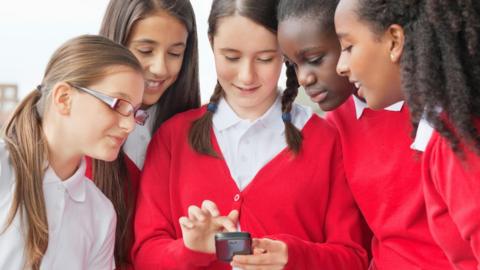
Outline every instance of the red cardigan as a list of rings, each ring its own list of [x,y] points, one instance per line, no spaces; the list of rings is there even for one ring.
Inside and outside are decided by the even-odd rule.
[[[126,155],[124,155],[124,160],[127,166],[127,168],[132,186],[132,192],[136,198],[137,195],[140,177],[140,170],[130,158]],[[86,176],[90,179],[92,179],[92,162],[91,158],[87,157],[86,160],[86,166],[87,164],[86,172]],[[121,269],[117,267],[116,270],[134,270],[134,269],[133,265],[127,265],[127,266]],[[136,201],[134,197],[134,202]]]
[[[253,237],[267,237],[284,241],[288,245],[289,261],[285,269],[366,269],[367,255],[361,244],[360,215],[345,182],[340,147],[335,130],[315,115],[307,123],[302,132],[304,138],[302,150],[295,159],[286,148],[259,171],[253,180],[243,191],[239,191],[223,159],[198,154],[188,145],[187,136],[191,123],[205,112],[205,107],[177,115],[162,125],[153,138],[148,149],[138,196],[135,224],[134,264],[137,270],[156,269],[232,269],[229,265],[216,260],[214,255],[191,251],[184,246],[179,221],[180,216],[186,216],[188,205],[200,205],[204,199],[214,200],[223,216],[233,209],[239,210],[241,230],[250,232]],[[212,130],[212,142],[217,153],[221,154]]]
[[[421,156],[411,149],[411,127],[408,110],[405,104],[400,112],[365,110],[360,118],[356,118],[354,101],[352,96],[349,100],[336,110],[328,114],[326,118],[338,128],[342,143],[345,168],[348,183],[355,199],[374,235],[372,242],[372,250],[375,266],[379,269],[414,269],[443,270],[451,268],[444,254],[434,241],[429,230],[426,216],[424,199],[421,182]]]
[[[480,269],[480,156],[476,154],[470,149],[463,147],[465,154],[465,160],[460,159],[452,150],[448,141],[437,133],[434,133],[424,154],[424,171],[423,180],[430,228],[436,241],[442,248],[451,262],[457,269],[474,270]],[[480,129],[480,119],[476,126]]]

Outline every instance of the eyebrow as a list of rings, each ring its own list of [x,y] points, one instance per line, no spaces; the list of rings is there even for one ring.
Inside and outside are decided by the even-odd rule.
[[[348,33],[344,33],[340,32],[341,33],[337,33],[337,35],[338,39],[347,37],[350,35]]]
[[[240,53],[240,51],[235,49],[229,48],[221,48],[220,51],[225,53],[226,52]],[[276,49],[265,49],[267,50],[262,50],[255,53],[275,53],[279,51]]]
[[[120,92],[113,92],[106,94],[109,95],[114,95],[114,97],[116,96],[121,98],[122,99],[126,100],[130,102],[132,100],[130,96],[127,94]]]
[[[297,54],[297,55],[301,55],[306,53],[307,52],[313,50],[321,49],[323,47],[319,46],[312,46],[310,47],[304,48],[300,50]]]
[[[138,39],[140,40],[135,40],[131,42],[134,44],[139,44],[137,43],[144,44],[148,44],[155,45],[159,43],[155,41],[150,39]],[[172,47],[186,47],[186,44],[183,42],[179,42],[169,46]]]

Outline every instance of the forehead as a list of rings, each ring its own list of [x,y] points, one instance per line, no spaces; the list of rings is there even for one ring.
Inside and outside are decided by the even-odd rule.
[[[278,37],[281,47],[287,43],[294,45],[303,47],[316,46],[321,46],[326,43],[330,43],[332,41],[336,41],[336,37],[334,29],[326,29],[319,20],[309,16],[310,17],[296,18],[290,18],[281,22],[280,22],[278,30]]]
[[[353,23],[358,20],[358,16],[356,12],[358,1],[359,0],[340,0],[335,12],[335,18],[334,16],[335,23],[335,27],[337,28],[343,24],[348,23]]]
[[[158,10],[148,14],[143,19],[136,21],[130,32],[130,39],[144,38],[146,37],[161,40],[171,40],[186,39],[188,32],[186,27],[183,22],[178,19],[167,12],[162,10]]]
[[[222,48],[225,47],[232,48],[243,51],[256,51],[268,49],[277,49],[277,44],[276,35],[263,26],[248,18],[238,15],[234,15],[219,19],[216,34],[212,37],[214,47]]]

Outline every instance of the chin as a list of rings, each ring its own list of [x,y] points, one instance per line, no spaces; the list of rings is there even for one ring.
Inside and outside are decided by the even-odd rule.
[[[109,150],[105,150],[101,152],[103,153],[96,153],[91,155],[87,155],[98,160],[106,161],[107,162],[111,162],[117,159],[119,152],[119,148],[118,150],[114,150],[110,149]]]

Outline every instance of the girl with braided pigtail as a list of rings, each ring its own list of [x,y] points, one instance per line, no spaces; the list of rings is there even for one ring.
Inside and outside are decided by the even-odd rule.
[[[335,15],[336,30],[339,35],[343,50],[339,65],[345,67],[339,71],[360,86],[359,92],[373,108],[380,108],[405,97],[411,109],[411,114],[416,134],[412,147],[423,152],[422,161],[423,187],[429,225],[433,238],[442,249],[454,269],[479,269],[480,263],[480,207],[478,200],[480,193],[480,56],[478,50],[480,38],[480,5],[479,1],[459,0],[417,0],[401,1],[357,0],[341,0]],[[390,62],[389,68],[379,69],[376,63]],[[362,64],[368,58],[369,66]],[[361,33],[365,38],[358,38]]]
[[[276,36],[276,0],[214,0],[209,19],[209,37],[214,56],[218,83],[208,105],[177,115],[162,125],[150,144],[142,177],[136,211],[134,257],[136,269],[251,269],[365,269],[367,265],[367,254],[362,245],[361,217],[348,188],[344,177],[340,143],[336,131],[324,120],[312,113],[311,109],[295,104],[298,85],[292,65],[287,65],[287,89],[281,93],[277,86],[283,63]],[[252,235],[254,252],[250,255],[235,255],[230,265],[216,259],[214,234],[223,231],[235,231],[240,229]]]
[[[317,103],[326,112],[326,119],[336,127],[340,135],[346,178],[355,200],[366,222],[365,235],[374,234],[369,240],[372,254],[371,269],[420,269],[441,270],[450,268],[448,260],[434,240],[429,230],[421,180],[421,165],[416,157],[416,151],[409,148],[413,141],[411,137],[411,124],[408,106],[401,101],[381,110],[371,110],[358,94],[355,86],[336,72],[337,64],[341,51],[334,24],[335,11],[338,1],[326,0],[281,0],[278,9],[278,40],[285,58],[294,65],[299,82],[313,101]],[[365,63],[374,64],[367,59]]]

